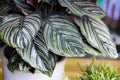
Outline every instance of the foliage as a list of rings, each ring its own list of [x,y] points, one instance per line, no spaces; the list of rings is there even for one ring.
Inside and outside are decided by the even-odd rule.
[[[104,65],[101,64],[97,65],[94,63],[91,64],[87,66],[86,65],[86,69],[84,72],[82,69],[82,75],[80,75],[80,76],[75,79],[77,80],[120,80],[120,75],[115,69],[110,66],[104,64]]]
[[[70,80],[64,73],[63,76],[62,80]]]
[[[34,72],[35,68],[39,70],[43,73],[48,75],[51,76],[54,70],[57,61],[59,56],[74,57],[83,57],[87,54],[90,54],[98,56],[108,56],[112,58],[116,58],[118,57],[115,46],[111,38],[110,39],[110,34],[106,26],[101,20],[104,16],[104,12],[98,7],[92,3],[87,0],[1,0],[0,3],[0,39],[8,46],[14,49],[11,53],[8,52],[10,56],[8,59],[9,60],[8,65],[9,70],[13,72],[17,67],[21,70]]]

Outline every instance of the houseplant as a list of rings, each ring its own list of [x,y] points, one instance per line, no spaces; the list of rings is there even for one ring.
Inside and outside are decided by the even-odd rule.
[[[106,26],[101,20],[104,16],[104,11],[103,13],[101,9],[90,2],[86,2],[90,0],[36,0],[1,0],[0,3],[0,38],[6,45],[7,43],[7,50],[4,51],[7,51],[9,47],[9,51],[4,53],[8,60],[8,62],[7,66],[9,70],[13,72],[17,69],[17,70],[28,71],[34,73],[36,69],[45,74],[51,77],[55,67],[55,66],[58,60],[58,54],[59,56],[72,57],[84,57],[87,53],[98,56],[108,56],[112,58],[116,58],[118,56],[116,52],[115,46],[111,38],[108,30]]]

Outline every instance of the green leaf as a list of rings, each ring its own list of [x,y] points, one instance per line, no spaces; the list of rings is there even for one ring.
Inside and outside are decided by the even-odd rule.
[[[53,51],[52,52],[62,56],[72,57],[74,56],[78,56],[82,57],[86,55],[84,51],[84,48],[82,38],[79,33],[79,32],[74,24],[66,19],[65,17],[57,15],[53,15],[55,16],[51,16],[42,23],[44,23],[43,28],[44,26],[44,36],[48,46],[49,50]]]
[[[23,61],[21,57],[20,57],[16,51],[17,50],[15,50],[11,53],[10,58],[8,61],[8,65],[7,66],[10,71],[13,72],[17,69],[21,70],[22,71],[29,71],[30,68],[31,70],[31,66],[27,64],[27,63]]]
[[[66,7],[74,14],[78,16],[81,16],[86,15],[94,17],[103,18],[105,15],[103,11],[98,7],[92,3],[91,2],[87,2],[75,1],[63,0],[59,0],[59,4],[60,2],[61,6]]]
[[[95,49],[96,49],[101,52],[103,56],[109,56],[113,58],[117,58],[118,56],[118,54],[117,54],[115,45],[112,40],[110,36],[109,30],[108,29],[106,25],[100,20],[96,18],[93,19],[92,17],[84,16],[82,17],[75,17],[75,22],[79,27],[81,31],[82,34],[90,45]],[[90,52],[89,50],[88,52]],[[99,53],[98,54],[99,56]]]
[[[5,42],[10,46],[16,49],[18,53],[24,61],[28,63],[31,66],[36,69],[38,69],[43,73],[48,75],[51,76],[55,67],[57,59],[56,61],[56,57],[58,56],[52,54],[48,52],[48,49],[45,42],[42,32],[39,30],[41,26],[41,19],[39,15],[35,14],[30,14],[32,15],[25,16],[25,17],[17,15],[10,15],[4,18],[1,24],[0,29],[0,33],[1,39]],[[24,65],[22,62],[20,65]],[[20,68],[24,69],[21,67],[20,67]]]
[[[31,42],[29,44],[25,49],[17,49],[17,51],[24,61],[25,61],[29,64],[34,68],[39,70],[43,73],[48,75],[51,76],[55,67],[56,63],[56,58],[55,60],[56,56],[53,56],[55,55],[49,53],[48,50],[48,49],[45,42],[43,35],[41,31],[38,31]]]
[[[6,15],[8,15],[8,11],[12,10],[11,9],[8,5],[4,5],[0,7],[0,16],[2,17]]]
[[[94,64],[86,66],[86,69],[84,71],[80,71],[80,72],[79,76],[74,80],[120,80],[120,73],[119,75],[118,71],[115,71],[117,70],[112,67],[110,66],[112,65],[105,65],[107,64],[102,65],[104,64],[100,64],[96,63],[98,64]]]
[[[1,0],[0,3],[0,17],[2,17],[8,14],[8,11],[12,10],[11,9],[9,5],[7,4],[6,3],[4,0]]]
[[[34,37],[36,33],[39,29],[41,25],[41,19],[39,15],[37,14],[32,14],[24,17],[19,15],[13,15],[15,14],[4,17],[0,25],[0,35],[2,40],[10,46],[14,48],[25,48],[29,43],[29,41],[30,43],[33,37]]]
[[[35,7],[37,6],[34,6],[29,3],[27,3],[27,0],[14,0],[14,2],[17,8],[21,10],[25,15],[27,15],[34,12],[36,10]]]
[[[105,14],[102,10],[103,9],[101,9],[96,5],[91,2],[81,2],[77,1],[75,2],[74,0],[74,2],[80,9],[81,11],[82,9],[83,14],[86,15],[90,16],[91,17],[98,17],[102,18],[106,15]]]

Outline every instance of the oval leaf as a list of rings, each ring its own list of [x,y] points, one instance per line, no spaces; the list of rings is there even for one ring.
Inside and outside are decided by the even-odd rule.
[[[17,8],[21,10],[25,15],[27,15],[34,12],[36,10],[35,7],[34,3],[30,0],[31,1],[27,0],[14,0],[14,2]],[[36,1],[35,4],[37,4]]]
[[[88,2],[75,1],[63,0],[59,0],[59,2],[63,7],[67,7],[72,13],[78,16],[81,16],[86,15],[94,17],[103,18],[105,15],[103,11],[98,7],[93,4],[94,3]]]
[[[65,18],[61,16],[57,15],[53,15],[55,16],[51,16],[45,21],[44,22],[44,36],[47,43],[48,47],[53,53],[63,56],[71,57],[75,56],[79,56],[81,57],[85,56],[84,48],[82,39],[76,27],[73,23],[69,21]]]
[[[49,54],[48,49],[45,42],[43,35],[41,31],[39,31],[34,37],[32,41],[33,42],[30,42],[28,46],[24,49],[17,49],[17,51],[22,58],[22,59],[28,63],[34,68],[39,70],[43,73],[48,75],[51,76],[55,67],[56,63],[55,57],[56,58],[53,54]]]
[[[107,27],[101,20],[94,18],[94,19],[90,17],[86,16],[82,16],[84,17],[79,18],[81,17],[75,17],[75,22],[79,27],[81,31],[81,32],[87,41],[92,47],[96,49],[102,53],[103,53],[102,55],[106,56],[106,55],[111,57],[113,58],[117,58],[118,56],[118,54],[117,54],[115,45],[112,40],[110,36],[110,35],[109,31]]]
[[[31,15],[24,17],[17,15],[11,15],[7,16],[3,19],[1,24],[0,27],[0,33],[1,39],[5,42],[10,46],[14,48],[25,48],[29,43],[29,41],[30,43],[33,37],[34,37],[36,33],[39,29],[41,25],[41,20],[39,15],[35,14],[31,14]]]
[[[20,57],[16,51],[15,49],[11,54],[9,59],[8,60],[8,65],[7,66],[10,71],[13,72],[17,69],[19,68],[21,71],[30,71],[28,70],[32,67],[31,66],[27,64],[27,63],[23,61],[21,57]]]

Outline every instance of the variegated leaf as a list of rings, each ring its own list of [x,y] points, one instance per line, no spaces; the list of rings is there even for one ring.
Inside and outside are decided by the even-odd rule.
[[[0,3],[0,17],[2,17],[8,14],[8,11],[11,10],[10,6],[7,5],[9,4],[5,4],[7,3],[3,0],[1,0]]]
[[[23,60],[21,60],[18,65],[20,71],[31,71],[29,70],[33,69],[35,70],[31,72],[36,72],[34,71],[36,70]]]
[[[67,7],[73,14],[80,16],[86,15],[94,17],[103,18],[105,15],[103,11],[98,7],[93,4],[94,3],[88,2],[75,1],[63,0],[59,0],[59,2],[63,7]]]
[[[32,2],[31,4],[29,0],[14,0],[16,7],[17,7],[26,15],[27,15],[34,12],[36,9],[34,8],[36,7],[32,5]],[[28,3],[28,1],[29,1],[29,2]]]
[[[2,17],[6,15],[8,15],[8,11],[12,9],[7,5],[4,5],[0,7],[0,17]]]
[[[27,64],[27,63],[23,61],[21,57],[20,57],[16,51],[15,49],[11,54],[9,59],[8,60],[8,65],[7,66],[10,71],[13,72],[17,69],[21,70],[22,71],[30,71],[28,70],[32,67],[31,66]]]
[[[29,15],[25,17],[24,17],[17,15],[10,15],[5,17],[2,21],[0,25],[0,33],[1,39],[5,42],[10,46],[14,48],[25,48],[29,43],[29,41],[30,43],[33,37],[34,37],[36,33],[39,29],[41,25],[41,19],[39,15],[37,14],[33,14]]]
[[[78,56],[82,57],[85,56],[84,48],[82,38],[79,33],[76,27],[76,25],[75,25],[71,22],[66,19],[65,17],[57,15],[53,15],[55,16],[51,16],[47,19],[46,20],[45,22],[44,20],[44,26],[43,24],[44,30],[44,36],[47,43],[49,49],[53,52],[57,54],[62,56],[73,57]]]
[[[54,58],[56,58],[53,54],[49,54],[48,49],[45,42],[43,35],[41,31],[39,31],[34,37],[34,38],[30,44],[29,42],[29,45],[24,49],[17,49],[17,51],[22,58],[22,59],[28,63],[34,68],[39,70],[43,73],[48,75],[51,76],[55,67],[56,63],[56,59]]]
[[[101,52],[103,56],[109,56],[113,58],[117,58],[118,56],[118,54],[117,54],[115,45],[112,40],[110,36],[109,30],[108,29],[106,25],[100,20],[99,19],[86,16],[82,16],[84,17],[79,18],[81,17],[75,17],[75,22],[79,27],[81,31],[81,32],[89,44],[95,49],[96,49]]]

